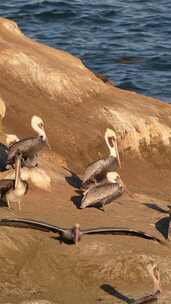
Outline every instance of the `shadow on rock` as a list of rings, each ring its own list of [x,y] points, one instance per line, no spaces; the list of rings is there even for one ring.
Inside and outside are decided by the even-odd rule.
[[[135,300],[133,298],[129,298],[118,291],[110,285],[108,284],[104,284],[99,287],[107,293],[120,300],[124,301],[124,302],[129,304],[134,303],[135,303]]]
[[[169,239],[168,238],[169,229],[170,217],[165,217],[161,219],[155,223],[155,226],[158,231],[162,234],[165,239]]]
[[[71,197],[71,200],[75,206],[79,209],[81,204],[81,201],[83,197],[83,192],[80,190],[78,190],[74,191],[78,194],[76,195]]]
[[[166,210],[159,206],[155,203],[144,203],[145,206],[152,209],[162,213],[168,214],[169,212],[169,210]]]
[[[81,184],[82,182],[78,175],[71,171],[70,169],[63,167],[64,169],[70,173],[70,175],[69,176],[65,176],[65,178],[66,182],[72,186],[73,187],[77,189],[80,189],[81,188]]]
[[[62,245],[62,243],[64,243],[68,245],[73,245],[74,244],[73,241],[72,241],[65,239],[64,239],[60,236],[53,236],[50,238],[55,240],[60,242],[59,243]]]

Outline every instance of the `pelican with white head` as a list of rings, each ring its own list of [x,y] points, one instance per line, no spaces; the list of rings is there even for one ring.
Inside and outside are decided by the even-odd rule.
[[[33,167],[37,166],[37,155],[42,148],[47,144],[49,146],[47,137],[44,126],[44,122],[43,121],[39,116],[33,115],[31,119],[31,125],[33,129],[37,134],[38,132],[38,136],[34,137],[28,137],[20,140],[10,145],[9,148],[7,161],[7,165],[13,165],[15,162],[15,155],[16,157],[18,151],[20,151],[22,155],[22,166],[24,165],[28,167]]]
[[[9,146],[13,144],[14,144],[14,143],[19,141],[19,138],[14,134],[7,134],[6,137],[6,144]]]
[[[114,130],[107,128],[105,134],[105,140],[110,152],[111,153],[109,154],[115,158],[117,158],[119,166],[120,168],[121,166],[121,165],[118,149],[116,133],[115,134]]]
[[[83,178],[82,185],[84,189],[88,188],[93,184],[97,184],[102,181],[107,178],[106,177],[108,172],[117,171],[115,170],[119,167],[117,166],[121,167],[120,159],[118,150],[116,133],[111,129],[107,128],[105,134],[105,141],[109,149],[110,153],[108,157],[106,158],[100,159],[90,164],[85,171]]]
[[[32,115],[31,121],[31,125],[35,132],[37,132],[39,136],[41,136],[43,139],[45,141],[47,137],[45,131],[44,127],[44,123],[42,119],[38,116],[34,115],[33,117]]]
[[[118,182],[120,178],[119,174],[116,172],[108,172],[106,177],[107,177],[108,182],[113,183],[118,183]]]

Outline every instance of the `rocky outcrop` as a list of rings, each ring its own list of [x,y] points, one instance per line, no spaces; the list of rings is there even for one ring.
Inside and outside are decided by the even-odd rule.
[[[23,200],[22,212],[18,212],[14,205],[12,211],[1,209],[0,217],[29,217],[68,227],[79,221],[82,227],[98,226],[119,226],[143,230],[165,241],[166,235],[166,224],[163,231],[162,222],[168,223],[168,202],[170,202],[170,170],[166,170],[170,164],[171,106],[154,99],[116,88],[111,82],[105,81],[88,70],[79,59],[63,51],[54,49],[30,39],[21,32],[14,21],[0,18],[0,141],[5,142],[7,134],[15,134],[20,138],[33,134],[30,125],[30,119],[33,114],[41,116],[46,123],[47,132],[53,151],[43,153],[40,160],[41,168],[45,169],[48,175],[44,175],[49,192],[36,188],[40,171],[32,178],[32,184]],[[124,299],[128,302],[132,297],[124,296],[128,290],[130,295],[141,296],[150,291],[153,286],[152,281],[147,271],[147,264],[155,261],[160,267],[162,284],[167,291],[165,303],[170,303],[169,286],[171,275],[170,243],[164,246],[142,239],[118,236],[86,236],[78,246],[60,245],[54,236],[44,235],[43,232],[1,227],[0,234],[0,256],[1,278],[0,289],[2,303],[78,303],[113,302],[120,303],[120,299]],[[136,194],[132,200],[126,194],[110,205],[104,213],[88,208],[83,211],[77,210],[74,203],[77,194],[71,186],[75,175],[63,168],[67,166],[76,172],[81,172],[85,164],[102,156],[108,151],[104,144],[104,134],[106,127],[113,127],[117,132],[122,161],[121,174],[125,183]],[[1,178],[6,177],[11,172],[2,172]],[[52,182],[49,190],[50,178]]]
[[[56,50],[32,40],[23,35],[14,22],[1,18],[0,21],[0,72],[3,76],[0,80],[0,91],[1,97],[7,109],[4,123],[7,130],[20,136],[23,136],[31,132],[30,127],[30,117],[33,113],[38,114],[44,118],[47,125],[49,138],[54,150],[65,158],[74,167],[81,167],[82,163],[92,160],[98,152],[103,153],[104,140],[103,139],[105,128],[109,126],[114,128],[118,133],[120,151],[129,155],[136,155],[147,158],[151,157],[157,158],[159,153],[170,155],[171,121],[171,108],[168,104],[130,92],[121,90],[103,81],[84,66],[80,60],[65,52],[60,50]],[[4,108],[1,116],[4,117]]]

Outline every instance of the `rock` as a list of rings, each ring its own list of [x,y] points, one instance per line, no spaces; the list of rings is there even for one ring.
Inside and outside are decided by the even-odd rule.
[[[158,220],[159,215],[157,210],[158,202],[165,207],[170,199],[170,183],[171,175],[170,171],[171,157],[170,141],[171,137],[171,106],[149,97],[145,97],[135,93],[119,89],[100,79],[84,66],[79,59],[63,51],[54,49],[30,39],[21,32],[15,22],[0,17],[0,75],[0,140],[4,143],[6,138],[5,134],[15,134],[20,138],[31,136],[30,118],[34,114],[41,116],[45,122],[47,133],[53,152],[44,151],[40,158],[40,163],[45,173],[47,189],[52,179],[52,186],[49,192],[32,187],[24,198],[23,210],[19,213],[15,208],[9,211],[4,208],[0,209],[0,217],[27,217],[49,222],[56,225],[70,227],[76,222],[80,223],[81,227],[100,226],[119,226],[143,230],[162,239],[161,231],[156,229],[155,224]],[[107,280],[115,288],[127,288],[132,295],[134,290],[141,297],[143,292],[150,291],[152,283],[146,269],[147,263],[152,259],[160,265],[162,284],[168,292],[171,276],[170,245],[164,247],[156,243],[136,238],[117,236],[85,236],[78,246],[69,246],[65,244],[60,244],[54,235],[28,229],[7,228],[1,227],[0,236],[1,249],[0,254],[0,264],[1,270],[0,281],[1,301],[5,303],[37,303],[42,304],[55,303],[96,303],[97,297],[104,300],[104,292],[100,288]],[[104,132],[107,127],[114,128],[118,136],[119,148],[122,158],[122,167],[120,171],[125,183],[137,194],[134,200],[130,200],[126,195],[114,204],[110,205],[105,213],[100,213],[96,210],[88,209],[82,212],[74,207],[74,198],[77,194],[68,182],[66,166],[71,174],[70,179],[83,171],[87,163],[105,155],[108,151],[104,143]],[[8,176],[14,172],[1,172],[1,179]],[[105,302],[116,301],[110,295],[105,297]],[[137,287],[137,281],[141,283],[142,288]],[[38,182],[36,176],[34,183]],[[41,173],[38,169],[37,176]],[[28,172],[23,172],[29,177]]]
[[[53,304],[52,302],[45,300],[35,300],[31,301],[27,300],[29,301],[24,301],[19,304]],[[56,303],[55,304],[59,304],[57,303]]]
[[[30,127],[30,118],[32,114],[39,114],[46,121],[46,125],[50,142],[55,151],[66,159],[70,166],[77,168],[81,168],[82,164],[91,161],[98,156],[97,152],[104,154],[104,132],[107,126],[115,129],[118,135],[119,143],[119,148],[123,155],[132,155],[147,159],[153,158],[155,160],[162,154],[160,161],[161,163],[166,162],[165,159],[170,159],[171,117],[171,107],[167,103],[163,103],[152,98],[142,96],[132,92],[121,90],[113,86],[109,86],[98,78],[89,70],[85,67],[79,59],[63,51],[54,49],[34,41],[24,36],[13,21],[1,18],[0,21],[0,39],[1,45],[0,72],[3,76],[0,80],[0,89],[1,95],[6,104],[7,110],[5,122],[6,129],[22,137],[32,133]],[[23,107],[29,103],[29,109],[23,112]]]

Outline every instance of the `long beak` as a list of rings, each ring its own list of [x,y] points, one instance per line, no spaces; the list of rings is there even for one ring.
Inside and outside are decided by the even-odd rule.
[[[154,291],[158,291],[157,290],[161,293],[162,291],[160,280],[160,273],[158,269],[158,266],[156,269],[156,277],[155,275],[156,279],[154,283]]]
[[[77,245],[80,239],[80,229],[78,228],[75,229],[74,237],[74,241],[75,245]]]
[[[121,168],[121,164],[120,159],[118,148],[117,141],[114,142],[116,143],[114,143],[117,156],[118,163],[120,168]]]
[[[46,138],[46,143],[50,151],[51,149],[52,151],[52,148],[50,144],[49,145],[49,141],[47,137]]]
[[[123,187],[124,187],[125,192],[132,198],[135,199],[135,198],[134,194],[133,194],[129,191],[127,187],[120,177],[118,179],[118,183]]]
[[[19,157],[16,158],[15,169],[15,188],[16,188],[20,179],[20,174],[21,162],[21,158]]]
[[[125,184],[124,183],[125,192],[133,199],[135,199],[134,195],[130,192]]]

